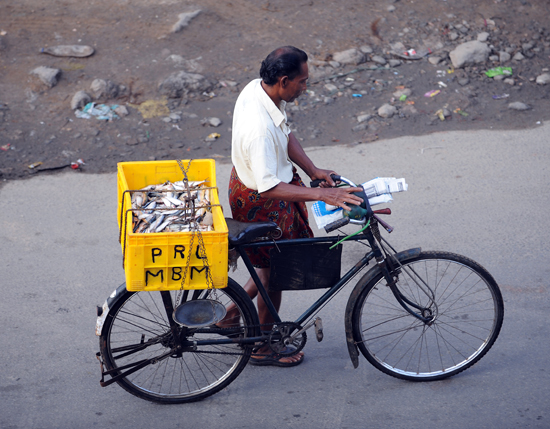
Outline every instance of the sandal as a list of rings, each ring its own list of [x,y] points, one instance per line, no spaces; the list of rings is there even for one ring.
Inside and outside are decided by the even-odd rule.
[[[282,362],[281,360],[292,356],[282,356],[277,358],[272,355],[262,355],[256,354],[255,356],[266,356],[261,358],[256,357],[252,357],[248,360],[251,365],[262,366],[270,366],[289,367],[296,366],[300,364],[304,361],[304,355],[302,354],[298,360],[289,362]]]

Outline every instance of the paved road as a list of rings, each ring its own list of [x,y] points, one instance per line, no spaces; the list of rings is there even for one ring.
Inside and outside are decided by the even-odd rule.
[[[361,358],[359,369],[353,369],[345,347],[343,314],[348,288],[323,311],[325,341],[307,343],[305,363],[291,369],[250,367],[227,389],[197,404],[162,407],[133,397],[117,386],[99,387],[98,342],[94,335],[95,309],[124,278],[117,235],[115,174],[93,176],[75,172],[6,184],[0,191],[0,274],[2,293],[0,304],[0,428],[58,428],[105,427],[136,428],[286,428],[381,428],[550,427],[550,387],[548,330],[550,259],[550,185],[550,124],[527,131],[492,131],[436,134],[349,147],[318,148],[307,151],[319,166],[331,167],[357,181],[388,175],[407,178],[409,192],[395,195],[390,222],[396,227],[391,240],[400,249],[421,245],[424,249],[443,249],[462,253],[484,264],[500,284],[505,300],[505,318],[502,333],[491,351],[476,366],[446,381],[419,384],[401,381],[381,373]],[[294,293],[285,299],[283,320],[292,317],[307,294]],[[218,180],[224,196],[230,165],[217,164]],[[353,256],[349,251],[344,258],[351,264]]]

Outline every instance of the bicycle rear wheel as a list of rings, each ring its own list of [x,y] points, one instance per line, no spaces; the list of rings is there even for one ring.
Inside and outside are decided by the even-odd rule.
[[[112,377],[140,366],[140,362],[150,362],[136,371],[121,378],[117,383],[130,393],[141,398],[161,403],[182,403],[200,400],[219,391],[231,383],[245,367],[251,354],[252,346],[244,346],[234,343],[188,347],[180,351],[174,351],[178,340],[195,341],[210,339],[222,339],[255,336],[258,323],[257,314],[250,298],[238,284],[229,278],[228,288],[215,290],[219,301],[227,307],[233,306],[238,314],[230,320],[224,320],[224,325],[230,326],[231,330],[223,330],[214,326],[198,329],[176,328],[177,339],[171,326],[171,305],[175,305],[177,291],[165,292],[127,292],[115,303],[106,320],[100,340],[100,350],[107,370],[116,370]],[[187,300],[205,298],[213,291],[188,291]]]
[[[357,346],[370,363],[383,372],[398,378],[415,381],[440,380],[454,375],[468,368],[481,359],[492,346],[499,334],[503,320],[504,309],[501,293],[494,279],[482,266],[463,256],[445,252],[422,252],[419,256],[401,261],[402,267],[397,277],[397,287],[405,299],[426,309],[424,315],[431,315],[433,321],[427,324],[413,316],[399,304],[381,273],[376,276],[364,285],[353,309],[353,333]]]

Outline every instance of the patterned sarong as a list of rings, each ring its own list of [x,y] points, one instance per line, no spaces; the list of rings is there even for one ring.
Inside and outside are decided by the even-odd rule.
[[[313,237],[313,233],[309,225],[307,208],[305,202],[291,202],[266,198],[261,196],[257,191],[246,187],[240,180],[233,166],[229,184],[229,200],[233,219],[242,222],[272,221],[278,224],[282,232],[282,239],[308,238]],[[270,245],[260,248],[248,249],[247,253],[253,265],[258,268],[266,268],[270,266],[269,255]],[[295,169],[291,185],[305,186]]]

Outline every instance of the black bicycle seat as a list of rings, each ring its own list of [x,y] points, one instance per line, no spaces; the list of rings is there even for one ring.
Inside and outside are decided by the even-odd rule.
[[[269,233],[278,229],[278,225],[274,222],[269,221],[261,222],[240,222],[230,218],[225,218],[228,228],[228,240],[230,245],[240,245],[248,243],[260,237],[266,237]]]

